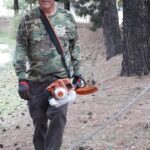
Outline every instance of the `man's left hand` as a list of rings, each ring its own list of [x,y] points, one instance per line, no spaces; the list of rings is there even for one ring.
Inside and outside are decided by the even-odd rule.
[[[82,75],[73,75],[73,85],[74,85],[76,89],[82,87],[86,86],[86,81],[80,76]]]

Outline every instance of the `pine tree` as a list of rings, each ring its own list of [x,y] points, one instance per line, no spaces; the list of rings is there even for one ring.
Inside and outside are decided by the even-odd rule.
[[[121,35],[119,27],[118,16],[116,4],[116,0],[78,0],[75,5],[77,14],[81,15],[79,16],[84,16],[89,15],[91,16],[91,20],[93,23],[93,28],[95,31],[98,27],[102,26],[103,28],[105,38],[105,42],[106,48],[107,59],[109,59],[114,56],[122,52],[122,42]]]
[[[100,0],[80,0],[76,2],[75,3],[76,12],[79,16],[83,16],[90,15],[91,17],[91,22],[95,23],[93,25],[93,30],[95,30],[102,25],[101,18],[102,14],[102,10],[101,8],[102,2],[101,4]]]
[[[138,76],[145,75],[149,74],[150,70],[150,10],[150,6],[149,1],[141,0],[134,0],[130,1],[128,0],[124,0],[123,3],[124,10],[123,29],[123,37],[124,41],[123,50],[123,58],[121,75],[125,76],[129,76],[138,75]]]
[[[18,0],[14,0],[14,10],[15,14],[17,14],[19,10],[19,5]]]
[[[64,7],[65,9],[70,11],[70,1],[68,0],[64,0]]]
[[[35,4],[37,0],[24,0],[29,4],[33,4],[34,3]]]

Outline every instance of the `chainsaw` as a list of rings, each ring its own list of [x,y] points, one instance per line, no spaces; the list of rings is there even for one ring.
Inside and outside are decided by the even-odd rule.
[[[83,84],[78,88],[75,87],[77,86],[73,84],[71,79],[67,78],[63,79],[58,79],[51,83],[47,88],[47,89],[51,96],[50,96],[48,100],[50,105],[56,107],[58,107],[67,103],[72,103],[74,102],[76,98],[76,94],[80,95],[84,95],[93,93],[97,91],[98,90],[97,87],[93,86],[87,86],[85,81],[83,80],[81,80],[81,84]]]

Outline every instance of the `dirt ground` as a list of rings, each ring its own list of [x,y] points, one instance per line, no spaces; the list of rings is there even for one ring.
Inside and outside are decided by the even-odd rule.
[[[86,80],[94,79],[99,90],[97,93],[86,96],[78,96],[78,97],[75,103],[69,106],[66,129],[65,129],[63,145],[62,146],[62,150],[70,150],[74,143],[80,143],[83,139],[83,141],[79,147],[75,148],[75,150],[150,150],[150,117],[149,113],[150,103],[150,89],[144,92],[142,91],[150,85],[150,76],[140,77],[142,78],[134,77],[121,77],[119,76],[121,68],[122,55],[114,57],[108,61],[106,61],[104,39],[101,28],[95,32],[89,31],[89,25],[85,24],[78,24],[79,37],[80,41],[82,58],[82,73]],[[21,100],[17,94],[17,80],[12,65],[9,65],[1,71],[0,80],[0,91],[1,99],[6,100],[9,106],[8,110],[11,109],[13,102],[17,103],[11,113],[0,113],[0,149],[7,150],[34,150],[32,142],[33,127],[31,119],[30,119],[27,107],[26,102]],[[84,141],[84,140],[92,131],[93,133],[88,140]],[[127,107],[130,103],[135,100],[132,107]],[[142,92],[144,93],[140,96],[139,96]]]

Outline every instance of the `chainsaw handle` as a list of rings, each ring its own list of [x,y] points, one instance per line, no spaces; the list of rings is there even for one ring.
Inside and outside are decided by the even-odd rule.
[[[86,85],[86,81],[84,80],[85,79],[80,76],[73,76],[73,84],[76,90],[77,89],[83,87],[87,86]]]
[[[83,83],[82,87],[85,87],[87,84],[84,78],[80,76],[80,79]]]

